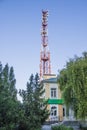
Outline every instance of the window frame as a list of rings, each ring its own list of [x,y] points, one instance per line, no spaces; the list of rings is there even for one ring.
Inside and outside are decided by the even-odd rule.
[[[50,97],[53,98],[57,98],[57,88],[55,87],[51,87],[50,90]]]

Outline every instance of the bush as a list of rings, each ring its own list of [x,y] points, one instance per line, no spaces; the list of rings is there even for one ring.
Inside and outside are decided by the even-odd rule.
[[[80,123],[80,130],[87,130],[87,124],[82,123],[81,125]]]
[[[87,130],[87,127],[82,127],[81,130]]]
[[[4,127],[0,127],[0,130],[6,130],[6,128]]]
[[[67,127],[63,125],[59,125],[61,126],[54,126],[53,125],[52,130],[73,130],[73,128],[71,127]]]

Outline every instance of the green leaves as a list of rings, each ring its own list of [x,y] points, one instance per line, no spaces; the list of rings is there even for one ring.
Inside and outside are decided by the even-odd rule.
[[[72,127],[68,127],[63,125],[58,125],[60,126],[52,126],[52,130],[73,130],[73,128]]]
[[[60,71],[60,73],[58,77],[58,81],[60,85],[60,88],[63,92],[63,96],[66,104],[68,105],[72,105],[75,112],[75,116],[77,116],[79,118],[85,118],[87,114],[87,102],[86,104],[87,96],[87,52],[84,52],[82,57],[78,57],[76,56],[72,59],[68,60],[70,61],[68,63],[67,61],[66,68],[64,68],[64,69]]]
[[[18,110],[19,102],[17,100],[17,91],[15,87],[16,80],[15,79],[13,67],[10,68],[7,63],[4,68],[1,63],[0,65],[0,127],[8,129],[8,126],[10,130],[11,129],[15,126],[15,123],[19,121],[17,121],[18,117]]]
[[[48,116],[48,112],[46,108],[47,107],[47,103],[45,103],[43,98],[40,96],[42,96],[44,92],[43,85],[44,84],[40,83],[38,74],[36,74],[35,77],[32,75],[30,77],[29,83],[28,81],[27,84],[26,90],[20,90],[20,94],[22,97],[23,101],[23,105],[25,113],[26,114],[24,114],[27,121],[29,122],[28,125],[29,130],[34,130],[35,128],[35,130],[41,127],[41,124],[43,124],[45,120],[46,120]]]
[[[13,67],[9,67],[9,66],[7,63],[4,68],[0,62],[0,129],[9,130],[7,129],[12,130],[17,126],[18,129],[34,130],[39,129],[41,128],[41,124],[46,120],[48,116],[48,112],[46,108],[47,107],[47,103],[45,103],[41,97],[42,96],[44,92],[43,85],[44,84],[40,83],[38,74],[35,75],[35,77],[32,75],[31,75],[29,80],[27,83],[26,90],[21,90],[19,91],[21,98],[22,96],[23,101],[22,103],[17,100],[17,96],[16,81],[14,73],[14,71]]]

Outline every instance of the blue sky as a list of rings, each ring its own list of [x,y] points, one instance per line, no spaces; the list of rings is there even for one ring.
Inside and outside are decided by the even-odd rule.
[[[14,67],[15,77],[17,81],[16,85],[17,89],[22,88],[20,89],[24,89],[26,88],[26,84],[32,72],[34,75],[37,71],[39,73],[40,56],[41,40],[41,34],[40,36],[41,27],[42,9],[44,10],[48,9],[49,13],[48,22],[48,30],[49,46],[51,54],[51,59],[52,73],[58,74],[58,70],[62,69],[68,60],[69,58],[73,58],[75,54],[76,55],[81,56],[81,55],[83,51],[87,51],[87,0],[0,0],[0,60],[4,66],[7,62],[9,65]]]

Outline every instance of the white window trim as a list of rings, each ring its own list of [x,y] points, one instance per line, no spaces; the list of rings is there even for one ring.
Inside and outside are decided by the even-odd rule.
[[[55,105],[50,105],[50,113],[51,111],[51,107],[56,107],[57,109],[57,115],[55,116],[50,114],[50,120],[54,120],[58,119],[59,115],[58,109],[58,105],[53,104]]]
[[[50,98],[53,99],[58,99],[58,87],[50,87]],[[54,88],[56,89],[56,97],[51,97],[51,89]]]

